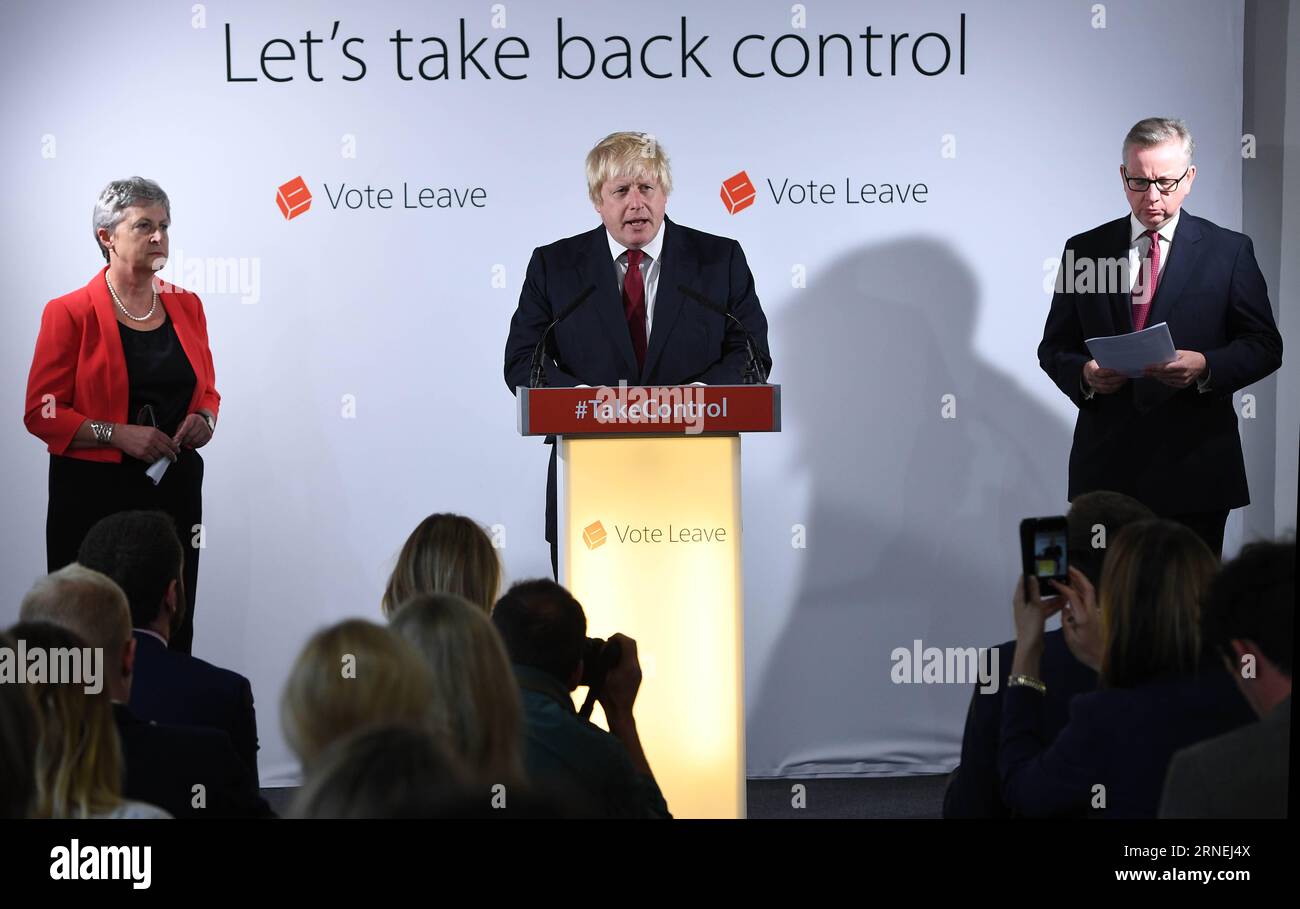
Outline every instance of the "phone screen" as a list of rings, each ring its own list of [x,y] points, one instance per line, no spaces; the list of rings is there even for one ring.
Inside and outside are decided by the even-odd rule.
[[[1036,577],[1039,582],[1040,595],[1045,596],[1055,595],[1055,590],[1047,583],[1053,579],[1065,583],[1068,579],[1068,533],[1065,517],[1026,518],[1021,525],[1022,560],[1024,573]]]

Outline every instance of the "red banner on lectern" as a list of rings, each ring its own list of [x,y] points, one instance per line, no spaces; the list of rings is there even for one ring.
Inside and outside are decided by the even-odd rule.
[[[665,386],[621,386],[613,387],[517,389],[520,434],[530,435],[648,434],[685,435],[722,432],[772,432],[780,430],[780,385],[707,386],[703,385]]]

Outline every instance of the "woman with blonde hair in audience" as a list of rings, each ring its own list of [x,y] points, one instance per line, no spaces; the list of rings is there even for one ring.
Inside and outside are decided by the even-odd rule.
[[[478,779],[489,783],[519,781],[523,779],[522,758],[523,722],[517,684],[505,648],[491,620],[473,603],[452,594],[423,594],[405,601],[392,617],[390,628],[420,651],[433,676],[433,726],[441,742]]]
[[[1253,719],[1247,703],[1201,641],[1200,606],[1219,563],[1200,537],[1183,525],[1161,519],[1130,523],[1111,542],[1100,578],[1101,597],[1083,574],[1071,566],[1068,585],[1054,583],[1054,591],[1039,591],[1036,578],[1021,579],[1012,602],[1018,642],[1004,698],[999,766],[1005,799],[1015,813],[1034,816],[1084,814],[1101,817],[1155,817],[1169,761],[1177,750],[1236,728]],[[1040,734],[1044,688],[1039,675],[1045,618],[1060,610],[1066,642],[1076,657],[1099,672],[1099,690],[1076,696],[1070,703],[1070,721],[1046,749]]]
[[[391,618],[397,607],[411,597],[420,594],[450,593],[462,596],[488,615],[497,597],[501,573],[500,563],[491,538],[477,523],[462,515],[439,513],[425,518],[408,537],[400,552],[381,601],[381,609],[385,617]]]
[[[36,778],[36,802],[32,816],[42,818],[151,819],[171,818],[168,812],[146,803],[123,799],[123,758],[110,697],[102,676],[95,682],[89,678],[85,659],[80,679],[56,679],[49,676],[55,665],[55,651],[88,651],[81,637],[66,629],[45,622],[25,622],[12,627],[11,636],[24,643],[27,653],[45,652],[47,677],[29,685],[37,719]],[[58,661],[71,666],[71,661]]]
[[[321,754],[331,744],[367,727],[402,724],[429,729],[433,702],[433,677],[417,650],[383,626],[362,620],[347,620],[321,630],[309,640],[293,665],[282,697],[281,716],[286,739],[307,770]]]

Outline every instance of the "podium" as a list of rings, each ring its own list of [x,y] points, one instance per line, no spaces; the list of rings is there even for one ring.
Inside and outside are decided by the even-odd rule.
[[[774,385],[693,386],[516,389],[520,434],[556,436],[559,579],[585,607],[589,636],[607,638],[618,631],[636,640],[643,678],[633,713],[647,758],[673,815],[686,818],[740,818],[746,814],[745,764],[740,433],[780,431],[780,388]],[[592,722],[605,725],[598,706]]]

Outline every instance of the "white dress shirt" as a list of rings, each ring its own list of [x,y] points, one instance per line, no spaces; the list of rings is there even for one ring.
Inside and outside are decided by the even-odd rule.
[[[661,253],[667,221],[664,218],[655,237],[641,250],[645,253],[640,266],[645,292],[646,328],[647,343],[651,334],[655,299],[659,278]],[[621,297],[628,266],[627,248],[618,242],[606,229],[611,256],[615,264],[619,290]]]
[[[1131,234],[1129,254],[1129,291],[1131,295],[1141,271],[1142,262],[1150,246],[1151,240],[1146,234],[1148,230],[1134,215],[1130,213],[1130,224]],[[1181,210],[1157,230],[1160,246],[1160,272],[1162,276],[1169,259],[1169,255],[1175,230],[1181,215]],[[1156,288],[1158,296],[1161,278],[1158,274]],[[1141,301],[1135,297],[1134,303]]]

